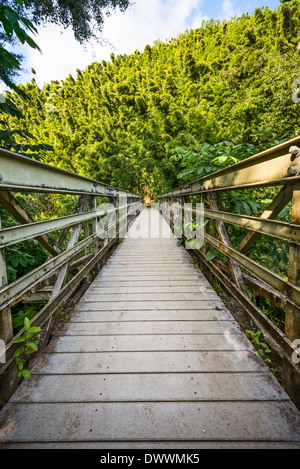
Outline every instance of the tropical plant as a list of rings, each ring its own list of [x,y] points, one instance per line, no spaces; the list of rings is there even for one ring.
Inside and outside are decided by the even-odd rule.
[[[11,341],[15,344],[23,344],[14,352],[14,356],[16,361],[18,373],[18,377],[28,379],[31,377],[31,373],[28,369],[24,368],[29,356],[33,353],[38,351],[37,345],[39,341],[35,338],[41,330],[39,327],[31,327],[30,320],[25,316],[24,323],[24,327],[25,329],[23,335],[16,338]]]

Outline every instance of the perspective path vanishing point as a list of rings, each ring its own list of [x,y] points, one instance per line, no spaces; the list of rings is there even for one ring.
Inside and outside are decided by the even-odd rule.
[[[51,343],[32,369],[32,378],[22,383],[0,414],[0,438],[3,448],[277,448],[300,448],[300,414],[239,327],[237,323],[203,275],[194,265],[186,250],[177,244],[170,232],[170,228],[157,211],[152,211],[152,238],[139,238],[134,235],[148,230],[149,210],[144,209],[130,228],[131,236],[124,240],[109,260],[79,303],[58,339]],[[161,238],[155,237],[161,225]]]

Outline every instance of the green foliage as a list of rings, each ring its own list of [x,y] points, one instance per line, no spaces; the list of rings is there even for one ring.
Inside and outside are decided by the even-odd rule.
[[[259,356],[261,356],[266,363],[271,363],[271,360],[266,357],[266,353],[271,353],[271,351],[266,343],[260,342],[260,336],[262,333],[262,331],[258,331],[255,333],[256,332],[250,330],[246,330],[246,334],[247,332],[252,338],[251,342],[254,344],[257,350]]]
[[[22,117],[7,115],[2,119],[13,134],[15,143],[21,145],[43,143],[50,147],[39,152],[46,162],[133,191],[139,191],[152,197],[185,181],[203,176],[249,156],[298,133],[300,129],[298,115],[291,99],[293,81],[299,77],[300,55],[298,50],[300,18],[300,0],[293,0],[272,11],[268,7],[256,9],[254,14],[228,21],[205,21],[200,27],[166,43],[158,41],[152,46],[147,45],[141,54],[111,56],[111,62],[93,63],[74,77],[70,76],[61,82],[53,81],[41,89],[33,82],[18,88],[28,96],[27,101],[15,93],[8,97]],[[249,212],[248,201],[240,200],[236,210]],[[29,132],[21,135],[17,132]]]
[[[18,89],[13,83],[10,78],[14,71],[21,69],[20,57],[13,53],[9,52],[5,46],[8,43],[19,41],[23,44],[27,44],[32,48],[40,50],[37,44],[27,32],[28,31],[34,34],[38,31],[30,20],[19,13],[18,8],[22,7],[26,4],[28,5],[30,1],[17,0],[13,2],[3,1],[0,7],[0,24],[2,31],[0,34],[0,78],[4,83],[4,84],[18,92],[20,91]]]
[[[0,6],[0,80],[18,96],[23,100],[27,101],[27,95],[21,87],[16,86],[13,80],[21,69],[21,56],[12,52],[8,52],[8,45],[14,45],[20,42],[40,51],[39,47],[28,33],[33,34],[37,33],[37,30],[31,21],[20,13],[24,6],[29,4],[29,0],[16,0],[14,1],[4,1]],[[36,152],[48,151],[52,148],[50,146],[37,143],[35,136],[26,129],[28,128],[21,129],[18,127],[10,128],[9,116],[20,120],[23,116],[21,111],[17,107],[11,93],[7,92],[5,98],[0,99],[0,138],[0,146],[6,149],[26,153],[30,158],[41,159]],[[29,139],[32,143],[28,144]]]
[[[251,300],[256,306],[260,308],[260,309],[278,328],[284,332],[285,328],[285,310],[278,306],[272,303],[267,299],[261,296],[254,292],[251,288],[247,288],[248,294]]]
[[[238,138],[233,139],[233,141],[222,141],[214,144],[204,143],[199,143],[196,139],[191,137],[188,146],[182,147],[176,147],[170,150],[170,157],[171,161],[179,162],[182,169],[178,175],[178,178],[185,182],[201,177],[228,166],[251,156],[254,154],[276,145],[286,140],[288,136],[286,133],[281,139],[277,139],[277,134],[269,129],[265,129],[260,126],[252,126],[244,130],[244,134],[249,134],[249,143],[240,143]],[[241,213],[243,207],[240,206],[237,211]],[[245,210],[250,214],[250,212],[244,205]]]
[[[209,261],[213,259],[219,255],[219,251],[217,249],[213,249],[207,252],[205,257],[206,261]]]
[[[300,62],[300,0],[283,2],[275,11],[265,7],[255,9],[254,14],[226,21],[206,21],[197,28],[165,43],[158,41],[131,55],[111,55],[111,61],[91,64],[83,71],[77,69],[77,76],[69,76],[63,81],[52,81],[39,89],[34,80],[25,86],[11,86],[12,92],[6,94],[6,101],[0,104],[0,146],[38,158],[56,166],[135,192],[140,192],[150,199],[163,192],[231,165],[300,133],[298,105],[292,102],[292,83],[299,78]],[[124,10],[128,4],[127,0],[112,2],[60,2],[36,0],[29,2],[24,15],[24,1],[2,1],[0,20],[4,30],[0,35],[1,56],[0,73],[12,83],[14,73],[18,71],[21,58],[2,51],[14,40],[36,47],[29,38],[36,28],[29,21],[35,19],[38,24],[46,19],[66,25],[74,18],[74,28],[78,41],[83,42],[93,36],[90,26],[90,20],[96,11],[100,26],[104,16],[99,12],[105,3]],[[218,203],[221,210],[259,217],[275,195],[275,188],[247,191],[228,191],[220,194]],[[6,248],[9,282],[14,280],[47,259],[47,253],[35,240]],[[262,235],[246,254],[283,277],[287,277],[288,244]],[[63,196],[35,195],[22,196],[27,209],[38,219],[69,214],[74,201]],[[226,225],[233,247],[237,247],[245,235],[247,230],[231,225]],[[35,307],[27,307],[14,314],[15,328],[20,327],[25,316],[31,319]],[[263,309],[275,322],[280,320],[278,313],[270,310],[268,304],[260,304]],[[225,256],[210,248],[205,257],[211,260],[216,256],[226,261]],[[277,219],[290,222],[290,206]],[[11,226],[12,220],[1,211],[4,226]],[[216,233],[215,222],[208,228]],[[196,226],[192,220],[190,230]]]
[[[35,304],[29,305],[25,304],[22,306],[18,305],[12,307],[12,324],[14,332],[15,333],[19,332],[23,327],[24,325],[24,321],[25,317],[29,319],[30,320],[38,313],[41,308],[40,304],[33,305]]]
[[[61,25],[65,28],[72,27],[76,39],[81,43],[94,39],[99,39],[98,33],[102,31],[105,16],[109,15],[118,8],[123,12],[129,7],[129,0],[86,0],[83,2],[80,0],[71,0],[73,1],[63,0],[58,1],[52,0],[31,0],[28,3],[29,14],[32,15],[34,22],[39,24],[45,22],[50,22]]]
[[[38,242],[34,240],[26,241],[19,243],[7,248],[6,251],[6,259],[7,265],[8,279],[9,283],[14,281],[21,276],[26,274],[34,268],[46,261],[47,257],[46,251],[40,246]]]
[[[32,239],[8,246],[5,250],[5,255],[7,267],[8,281],[10,283],[14,281],[21,276],[24,275],[42,263],[46,261],[47,257],[47,251],[41,246],[37,240]],[[9,227],[16,226],[17,224],[13,217],[4,209],[0,206],[0,216],[2,227]],[[17,200],[23,205],[26,205],[26,209],[30,211],[28,200],[25,195],[21,196],[17,196]]]
[[[16,344],[22,344],[14,353],[18,371],[18,377],[28,379],[32,376],[29,370],[24,368],[29,355],[33,353],[38,351],[37,344],[38,346],[38,340],[34,339],[41,330],[39,327],[31,327],[30,320],[25,316],[24,323],[24,334],[12,340],[12,342]]]

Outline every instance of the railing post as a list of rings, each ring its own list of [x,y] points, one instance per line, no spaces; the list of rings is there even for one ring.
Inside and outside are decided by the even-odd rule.
[[[83,222],[83,225],[84,237],[87,238],[89,237],[89,223],[90,222],[87,221]],[[88,247],[86,248],[85,249],[85,255],[88,255],[90,252],[90,248]]]
[[[282,370],[282,385],[295,404],[300,408],[300,375],[285,357],[283,357]],[[285,319],[285,332],[288,338],[292,341],[300,338],[300,310],[292,305],[287,305]],[[289,257],[288,280],[295,285],[300,285],[300,246],[290,242]],[[291,223],[300,224],[300,182],[295,182],[293,189],[292,218]]]
[[[206,230],[207,232],[207,227],[206,224],[203,228],[204,232],[203,233],[203,245],[201,249],[201,253],[202,252],[204,256],[206,256],[207,248],[207,243],[204,236],[205,232]],[[200,203],[203,204],[203,208],[205,208],[205,193],[202,192],[200,195]],[[205,222],[205,219],[204,220]],[[203,268],[203,265],[202,266]]]
[[[92,211],[96,211],[97,209],[97,197],[92,195],[90,203],[91,209]],[[96,255],[99,249],[99,240],[100,239],[96,238],[93,244],[93,254]],[[92,223],[92,233],[96,233],[97,231],[97,218],[93,218]]]
[[[11,315],[11,311],[9,307],[2,309],[0,316],[0,339],[7,343],[13,336],[13,332]],[[5,257],[5,250],[0,248],[0,288],[6,287],[8,282],[7,279],[7,273]],[[2,226],[1,223],[1,215],[0,218],[0,230]]]
[[[117,218],[118,213],[117,212],[117,206],[118,202],[116,201],[119,200],[115,197],[111,197],[110,200],[110,204],[114,206],[116,210],[115,216],[116,224],[116,231],[118,231],[117,228],[118,219]],[[106,246],[108,244],[109,240],[109,232],[107,236],[104,240],[104,246]],[[108,220],[108,226],[110,222]]]
[[[228,261],[232,276],[236,285],[242,290],[244,290],[243,280],[243,276],[238,263],[232,259],[229,258]],[[216,220],[216,227],[221,240],[225,244],[231,247],[231,242],[224,223],[220,220]],[[212,193],[208,193],[208,201],[211,209],[218,211],[219,209],[217,201],[216,195],[213,191]]]
[[[300,339],[300,309],[288,306],[286,312],[285,328],[285,332],[288,338],[292,341],[296,339]],[[289,257],[288,280],[292,283],[296,285],[300,285],[300,247],[298,244],[290,243]],[[292,217],[291,223],[300,224],[300,182],[294,183],[293,192]]]
[[[5,373],[0,376],[0,406],[4,405],[14,392],[18,385],[18,379],[17,375],[15,362],[11,362],[13,363],[7,368]],[[0,338],[6,345],[13,337],[13,329],[12,324],[11,311],[10,307],[6,307],[0,311]],[[5,253],[4,249],[0,249],[0,288],[4,287],[8,284],[6,265],[5,257]],[[6,361],[6,356],[3,357],[2,351],[1,349],[0,356],[0,364]],[[1,215],[0,217],[0,230],[1,228]]]
[[[116,197],[113,197],[111,200],[111,202],[114,206],[116,211],[115,213],[116,227],[116,233],[119,233],[119,205],[120,199]],[[129,198],[131,204],[133,201],[133,199],[131,198]],[[117,235],[118,240],[117,241],[119,240],[119,235]]]

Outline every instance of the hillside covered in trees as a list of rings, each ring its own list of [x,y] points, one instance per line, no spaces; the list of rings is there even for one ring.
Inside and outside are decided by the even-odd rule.
[[[256,9],[253,14],[245,14],[230,21],[210,21],[165,43],[158,41],[153,46],[147,45],[142,53],[137,51],[131,55],[111,55],[111,62],[93,63],[74,77],[70,76],[61,82],[53,81],[40,89],[34,81],[20,88],[27,94],[27,100],[14,92],[7,96],[15,103],[18,113],[2,113],[1,146],[24,153],[32,153],[32,145],[44,145],[39,152],[39,158],[46,162],[86,176],[152,197],[160,192],[179,185],[181,181],[214,170],[300,133],[299,104],[292,101],[293,85],[300,75],[300,0],[284,3],[274,11],[267,7]],[[227,150],[231,156],[199,167],[203,148]],[[184,169],[181,180],[176,176]],[[193,164],[189,170],[189,161]]]

